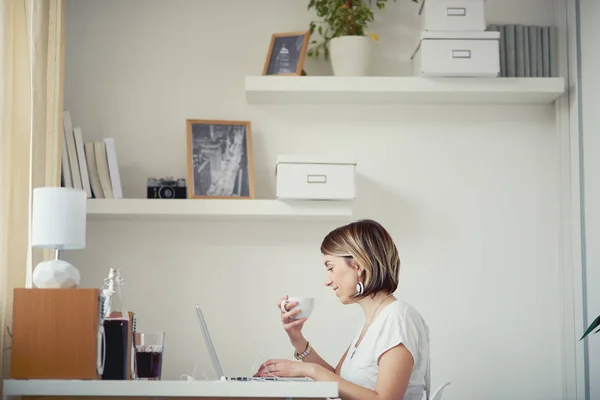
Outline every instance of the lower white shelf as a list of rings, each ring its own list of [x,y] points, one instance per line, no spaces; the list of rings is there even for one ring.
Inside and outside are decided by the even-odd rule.
[[[87,205],[88,219],[153,219],[158,218],[179,219],[232,219],[236,220],[247,219],[295,219],[302,220],[313,218],[319,220],[340,219],[345,220],[353,215],[352,202],[346,201],[285,201],[261,199],[122,199],[89,199]]]
[[[325,398],[338,396],[338,384],[334,382],[302,382],[280,381],[247,381],[243,382],[231,381],[113,381],[91,380],[17,380],[9,379],[4,381],[4,400],[14,396],[99,396],[122,397],[142,396],[161,397],[216,397],[305,398]]]

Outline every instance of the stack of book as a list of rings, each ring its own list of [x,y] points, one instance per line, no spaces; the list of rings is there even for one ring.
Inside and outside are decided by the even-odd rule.
[[[487,30],[500,32],[500,77],[558,77],[558,63],[557,26],[530,26],[518,24],[508,24],[504,25],[489,24]]]
[[[70,112],[66,109],[63,113],[63,136],[61,176],[61,186],[86,190],[88,198],[123,198],[122,188],[117,158],[115,148],[115,142],[113,138],[107,138],[102,141],[84,143],[81,128],[77,127],[73,128]]]

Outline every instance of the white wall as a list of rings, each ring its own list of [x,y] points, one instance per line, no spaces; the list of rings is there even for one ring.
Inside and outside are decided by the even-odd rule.
[[[398,296],[415,305],[425,316],[432,332],[433,386],[452,380],[444,399],[562,399],[561,328],[559,266],[559,212],[558,137],[553,106],[313,106],[247,105],[244,98],[244,76],[261,74],[271,33],[304,29],[310,20],[305,1],[255,0],[167,1],[151,0],[67,0],[66,107],[76,126],[81,126],[86,141],[115,137],[126,197],[144,197],[146,176],[186,176],[185,118],[250,120],[252,124],[257,198],[274,197],[274,162],[277,154],[339,151],[357,154],[359,189],[355,216],[380,220],[396,238],[403,264]],[[265,357],[290,357],[292,351],[280,326],[275,304],[283,294],[317,296],[317,307],[304,333],[329,363],[336,363],[362,320],[358,307],[343,307],[322,284],[324,277],[319,244],[334,223],[167,222],[149,221],[89,221],[87,249],[66,256],[82,270],[84,287],[100,287],[109,267],[121,267],[126,280],[124,290],[130,308],[138,314],[141,329],[163,329],[167,331],[164,377],[175,380],[198,364],[210,378],[214,377],[192,306],[198,300],[203,306],[221,360],[228,374],[248,374]],[[401,0],[381,15],[375,31],[383,37],[379,74],[406,75],[414,38],[418,37],[417,6]],[[552,0],[487,0],[489,22],[554,23]],[[326,63],[307,60],[308,74],[331,73]]]
[[[597,91],[600,80],[597,73],[600,63],[600,56],[597,48],[600,31],[596,18],[600,13],[600,3],[595,0],[578,0],[579,5],[580,53],[580,98],[581,118],[579,122],[581,131],[583,170],[582,190],[584,202],[584,231],[585,255],[584,269],[586,282],[584,296],[587,308],[587,316],[586,327],[600,314],[600,292],[598,284],[600,280],[600,248],[597,244],[600,240],[600,183],[597,179],[597,172],[600,168],[600,138],[598,134],[598,126],[600,122],[600,117],[597,112],[600,101],[600,96]],[[589,384],[589,399],[595,399],[600,398],[600,380],[596,377],[600,376],[600,334],[592,334],[587,341],[587,359],[589,363],[587,373]]]

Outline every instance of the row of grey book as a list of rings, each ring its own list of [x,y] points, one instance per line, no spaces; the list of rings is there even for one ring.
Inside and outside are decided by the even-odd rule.
[[[504,25],[489,24],[487,30],[500,32],[500,77],[558,77],[558,49],[557,42],[558,38],[556,26],[532,26],[517,24],[508,24]]]

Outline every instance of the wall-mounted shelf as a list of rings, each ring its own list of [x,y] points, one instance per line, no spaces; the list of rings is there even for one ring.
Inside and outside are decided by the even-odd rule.
[[[335,103],[396,103],[419,104],[550,104],[565,92],[564,78],[436,78],[410,77],[344,77],[322,76],[250,76],[245,79],[246,100],[250,103],[301,103],[312,104]]]
[[[321,221],[326,220],[346,220],[352,216],[352,202],[338,201],[297,201],[291,202],[275,200],[261,199],[256,200],[242,199],[175,199],[171,200],[147,199],[88,199],[87,209],[88,219],[98,220],[103,219],[193,219],[272,220],[287,220],[291,219],[304,220],[313,218]]]

